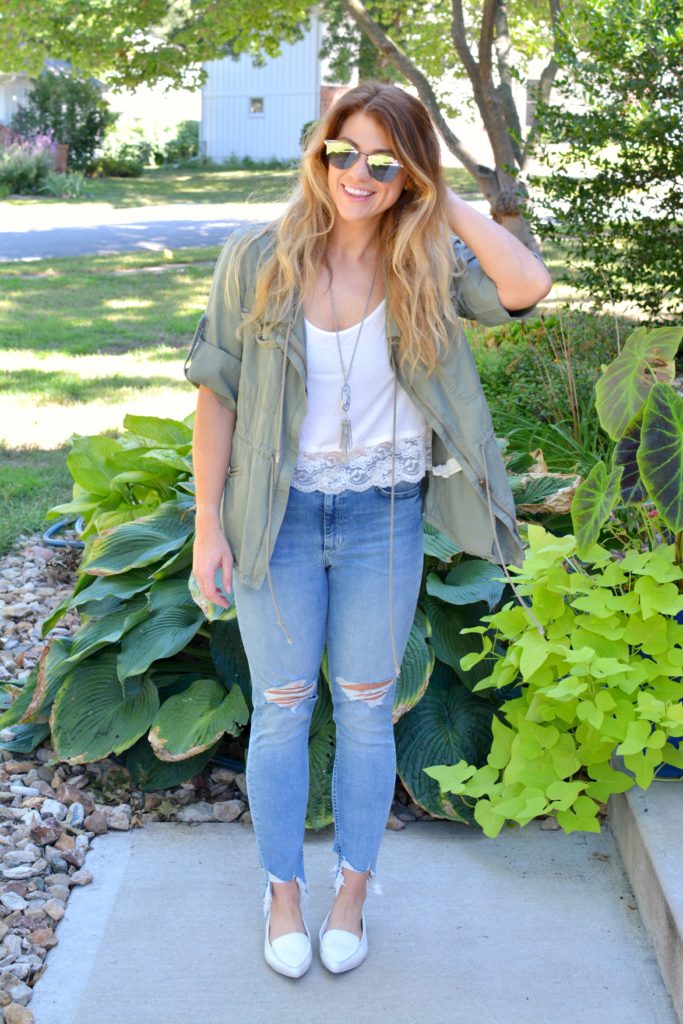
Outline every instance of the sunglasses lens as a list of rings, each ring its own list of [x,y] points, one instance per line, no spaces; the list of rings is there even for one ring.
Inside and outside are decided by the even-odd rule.
[[[368,167],[371,174],[376,180],[386,182],[390,181],[395,178],[400,168],[400,166],[394,158],[387,154],[373,154],[368,159]]]
[[[339,140],[325,140],[325,151],[328,162],[337,169],[347,169],[353,166],[360,156],[359,151],[348,142]],[[370,155],[367,159],[369,172],[376,181],[388,182],[394,179],[401,167],[392,154],[386,153],[378,153]]]
[[[326,155],[331,165],[339,169],[345,169],[351,167],[355,163],[359,156],[358,151],[352,147],[349,143],[331,140],[325,142],[326,148]]]

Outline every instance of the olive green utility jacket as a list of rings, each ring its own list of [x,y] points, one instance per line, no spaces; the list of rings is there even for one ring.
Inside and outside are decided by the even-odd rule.
[[[288,502],[290,483],[298,455],[300,427],[307,410],[305,324],[302,310],[265,331],[253,326],[238,340],[237,327],[252,304],[256,266],[268,238],[256,238],[245,254],[239,270],[239,294],[233,285],[226,290],[226,267],[234,240],[241,231],[231,234],[217,262],[205,314],[201,316],[185,365],[185,376],[192,384],[208,386],[221,403],[237,413],[220,519],[232,553],[240,582],[259,588],[267,574],[278,622],[288,641],[292,642],[279,610],[270,577],[269,561]],[[424,518],[465,552],[499,564],[522,564],[523,547],[517,530],[513,497],[474,359],[461,325],[450,329],[450,350],[430,375],[421,366],[408,378],[398,366],[399,329],[387,313],[387,347],[396,387],[400,384],[432,429],[432,463],[424,496]],[[452,281],[457,310],[462,318],[496,326],[533,310],[510,313],[501,305],[493,279],[485,274],[472,251],[454,237],[455,248],[466,261],[466,272]],[[394,646],[391,575],[394,539],[390,537],[389,614],[396,675],[401,674]]]

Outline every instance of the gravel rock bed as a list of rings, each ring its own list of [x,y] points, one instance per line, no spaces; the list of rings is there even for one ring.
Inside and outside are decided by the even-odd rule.
[[[32,753],[22,755],[0,748],[0,1020],[5,1024],[35,1024],[29,1005],[35,983],[46,969],[48,951],[58,943],[56,931],[73,886],[89,884],[94,878],[86,866],[87,852],[95,837],[113,830],[141,828],[149,821],[194,823],[225,822],[251,827],[244,773],[209,762],[199,775],[173,788],[149,793],[136,788],[125,766],[115,756],[77,767],[64,762],[48,768],[53,752],[48,736]],[[24,679],[37,662],[49,637],[71,635],[79,626],[77,610],[69,611],[44,639],[41,635],[41,623],[73,590],[81,554],[79,548],[46,546],[40,534],[20,537],[11,551],[0,559],[0,619],[2,634],[0,657],[0,684],[7,685]],[[431,816],[417,805],[397,779],[396,794],[386,828],[397,829]],[[12,739],[12,729],[0,730],[0,742]],[[2,709],[9,705],[6,694]]]

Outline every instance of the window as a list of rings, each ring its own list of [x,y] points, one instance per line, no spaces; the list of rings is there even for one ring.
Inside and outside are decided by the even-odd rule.
[[[249,101],[249,113],[252,115],[262,115],[264,112],[264,101],[263,97],[251,97]]]

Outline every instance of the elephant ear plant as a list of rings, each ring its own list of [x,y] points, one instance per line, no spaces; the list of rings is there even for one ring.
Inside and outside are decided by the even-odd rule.
[[[518,576],[518,591],[531,600],[515,605],[511,602],[463,632],[482,633],[483,650],[463,657],[461,667],[466,670],[483,661],[493,662],[491,673],[474,687],[475,691],[518,685],[518,695],[502,704],[492,724],[493,741],[486,763],[438,764],[423,769],[444,791],[470,801],[474,816],[488,836],[495,837],[508,819],[522,826],[541,814],[554,816],[565,831],[599,831],[598,812],[612,793],[625,791],[635,783],[646,789],[661,764],[683,768],[683,751],[667,741],[683,737],[683,626],[679,621],[683,612],[683,399],[672,386],[675,373],[674,358],[683,337],[683,328],[636,329],[598,383],[596,407],[603,427],[615,443],[610,470],[599,461],[575,493],[571,509],[574,534],[557,538],[538,525],[529,525],[529,548],[521,568],[510,567]],[[631,777],[611,765],[614,753],[621,755]]]

